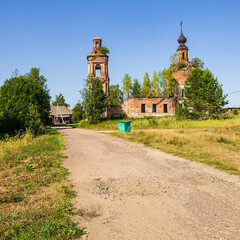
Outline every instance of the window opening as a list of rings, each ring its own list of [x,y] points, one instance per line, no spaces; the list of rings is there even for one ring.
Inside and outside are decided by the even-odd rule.
[[[164,109],[164,113],[167,113],[168,111],[168,104],[165,104],[163,105]]]
[[[95,69],[95,77],[101,77],[101,69]]]
[[[185,53],[184,52],[182,53],[183,59],[185,59]]]
[[[152,107],[152,112],[157,112],[157,104],[153,104]]]
[[[96,48],[98,48],[98,43],[96,43]]]
[[[145,113],[145,104],[141,104],[141,112],[144,113]]]

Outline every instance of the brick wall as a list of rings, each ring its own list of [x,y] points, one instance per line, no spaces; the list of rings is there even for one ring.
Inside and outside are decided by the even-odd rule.
[[[161,117],[164,116],[171,116],[175,115],[175,103],[174,99],[152,98],[133,98],[125,101],[124,104],[111,108],[111,116],[121,116],[125,114],[129,117],[135,117],[139,118],[147,116]],[[142,104],[145,104],[145,112],[142,112]],[[153,112],[153,104],[156,104],[156,112]],[[167,107],[167,112],[164,112],[164,103]]]

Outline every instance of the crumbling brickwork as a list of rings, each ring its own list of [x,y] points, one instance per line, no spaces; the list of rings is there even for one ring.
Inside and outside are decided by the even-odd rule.
[[[129,117],[134,117],[139,118],[147,116],[161,117],[164,116],[173,116],[175,113],[175,100],[172,98],[132,98],[125,101],[124,104],[111,108],[111,116],[120,116],[125,114]]]
[[[106,54],[102,54],[101,51],[102,43],[102,39],[100,38],[94,38],[93,41],[93,50],[91,54],[87,56],[88,64],[88,76],[93,75],[91,76],[97,77],[102,81],[103,85],[103,89],[109,96],[109,84],[108,65],[108,57]],[[97,71],[99,70],[99,76],[97,75]]]

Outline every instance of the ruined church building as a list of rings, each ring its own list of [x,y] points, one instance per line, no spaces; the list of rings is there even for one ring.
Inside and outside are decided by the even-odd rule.
[[[172,75],[177,85],[177,90],[175,94],[177,95],[177,99],[172,97],[168,98],[160,97],[138,98],[130,98],[125,100],[123,104],[110,108],[109,113],[110,116],[121,116],[125,114],[129,117],[134,117],[155,116],[153,117],[171,116],[175,115],[176,104],[178,100],[180,103],[183,96],[183,91],[185,84],[185,82],[193,67],[189,61],[188,56],[188,48],[185,44],[187,40],[182,31],[182,23],[181,25],[181,33],[178,39],[179,46],[177,50],[178,58],[178,63],[183,63],[183,67],[178,70],[177,68],[173,71]],[[88,76],[100,77],[99,78],[103,84],[103,89],[109,97],[109,81],[110,81],[108,73],[108,55],[101,53],[102,39],[100,38],[93,38],[93,50],[91,54],[87,56],[88,64]]]

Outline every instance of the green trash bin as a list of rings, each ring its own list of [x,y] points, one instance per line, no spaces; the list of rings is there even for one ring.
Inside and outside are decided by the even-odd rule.
[[[120,121],[122,122],[118,122],[118,127],[120,132],[125,132],[123,133],[127,132],[130,132],[131,128],[131,121]]]

